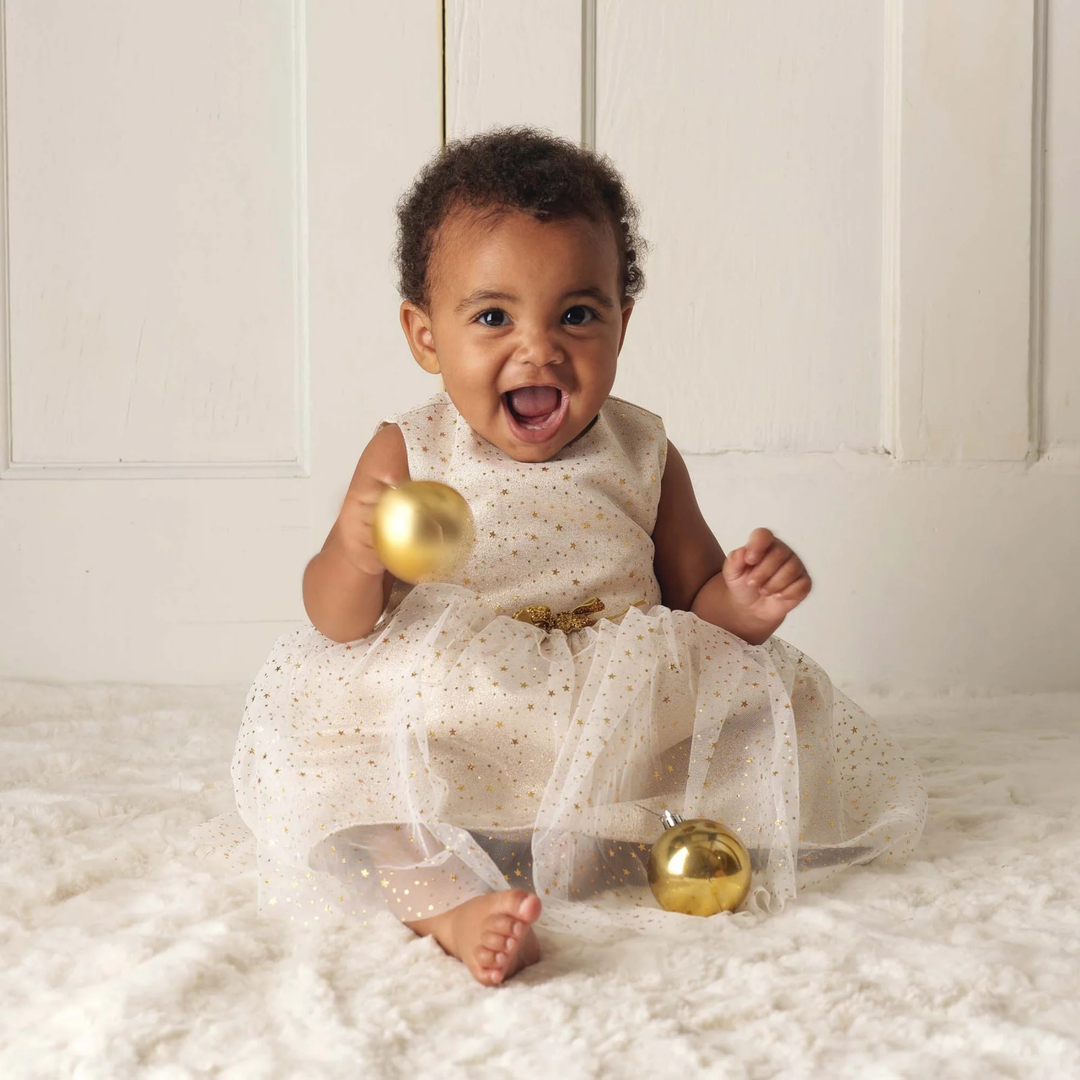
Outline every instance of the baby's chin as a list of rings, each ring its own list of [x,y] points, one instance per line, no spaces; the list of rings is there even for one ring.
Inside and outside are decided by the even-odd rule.
[[[514,460],[525,463],[541,463],[551,460],[593,423],[594,417],[584,422],[573,416],[569,406],[562,407],[549,425],[528,426],[519,422],[508,409],[504,400],[500,400],[485,416],[477,416],[472,408],[453,402],[473,431]]]

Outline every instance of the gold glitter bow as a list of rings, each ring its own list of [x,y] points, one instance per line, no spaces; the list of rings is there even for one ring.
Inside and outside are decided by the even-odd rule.
[[[592,616],[604,610],[605,605],[599,598],[593,597],[570,611],[553,613],[550,607],[539,605],[528,606],[515,613],[514,619],[532,624],[539,627],[547,633],[557,629],[567,633],[585,628],[593,625]]]

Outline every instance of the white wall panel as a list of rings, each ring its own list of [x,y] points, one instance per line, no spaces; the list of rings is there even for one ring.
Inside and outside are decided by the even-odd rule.
[[[1034,8],[1031,0],[903,0],[903,24],[899,239],[900,259],[896,453],[904,458],[926,460],[1023,460],[1029,454],[1030,294]]]
[[[1080,448],[1080,65],[1080,5],[1073,0],[1051,0],[1049,7],[1048,75],[1046,129],[1046,211],[1044,344],[1044,389],[1043,448],[1053,453],[1070,446],[1074,455]]]
[[[687,451],[759,450],[798,451],[876,448],[880,442],[880,382],[882,6],[858,0],[830,0],[813,4],[629,0],[601,0],[597,20],[597,148],[613,156],[643,207],[643,231],[654,246],[646,269],[649,285],[632,321],[616,391],[663,413],[675,444]]]
[[[9,0],[5,3],[10,317],[11,451],[15,465],[213,462],[297,462],[302,455],[304,368],[303,149],[297,6],[300,1],[225,5],[209,0],[170,4],[125,0],[88,4],[73,0]]]
[[[311,338],[311,474],[282,476],[256,465],[192,466],[81,468],[74,479],[61,467],[17,467],[0,481],[0,678],[188,683],[241,682],[252,678],[278,634],[302,625],[301,573],[332,525],[351,473],[378,420],[418,402],[435,389],[410,356],[399,326],[391,260],[395,200],[440,143],[439,0],[370,5],[347,0],[319,0],[298,9],[304,94],[310,222],[307,235]],[[235,167],[228,175],[186,176],[184,197],[195,200],[184,220],[206,243],[203,270],[226,291],[202,317],[220,324],[239,297],[256,300],[236,278],[237,237],[252,234],[252,260],[273,260],[296,271],[304,253],[289,254],[296,158],[290,143],[275,154],[250,149],[284,139],[294,91],[288,0],[219,5],[140,4],[123,36],[95,34],[87,4],[7,0],[10,18],[22,20],[21,41],[49,33],[69,42],[73,21],[107,73],[115,52],[145,56],[133,87],[110,106],[129,122],[137,113],[140,89],[155,85],[148,69],[169,67],[168,48],[182,52],[186,73],[165,73],[204,112],[225,83],[248,100],[243,161],[213,143]],[[157,177],[165,194],[144,212],[117,218],[113,250],[139,251],[140,231],[150,229],[187,274],[193,249],[171,220],[184,209],[168,175]],[[71,72],[55,69],[49,85],[30,72],[30,84],[61,108],[79,96],[91,60],[73,55]],[[259,301],[259,326],[247,308],[243,356],[265,353],[285,325],[285,313]],[[86,145],[108,141],[118,119],[111,112],[87,117]],[[216,378],[203,405],[247,410]],[[146,405],[163,426],[174,421],[168,397]],[[93,4],[95,20],[127,10],[120,0]],[[236,213],[228,240],[212,239],[229,207]],[[200,366],[178,355],[175,369],[189,372],[189,400]],[[281,217],[270,220],[267,191],[280,193]],[[26,260],[14,261],[12,289],[27,292],[18,279]],[[259,451],[293,451],[291,439]],[[114,267],[111,300],[123,301]],[[40,221],[15,221],[13,227],[42,228]],[[72,410],[92,407],[72,393]],[[134,290],[126,299],[136,307],[145,294]],[[33,94],[21,109],[42,110]],[[259,387],[274,368],[258,368]],[[273,228],[266,247],[256,234]],[[154,104],[168,120],[169,102]],[[22,48],[9,36],[7,54]],[[51,212],[40,200],[33,215]]]
[[[581,64],[582,0],[447,0],[445,7],[446,27],[446,104],[447,138],[456,138],[498,125],[525,124],[546,128],[575,142],[581,138],[582,119],[581,104],[582,73]]]

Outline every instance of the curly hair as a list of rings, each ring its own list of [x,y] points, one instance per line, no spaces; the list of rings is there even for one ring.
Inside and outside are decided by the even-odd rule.
[[[625,298],[637,296],[644,288],[644,275],[639,260],[646,244],[638,233],[638,209],[610,159],[549,133],[525,127],[503,127],[448,144],[423,170],[397,204],[398,230],[396,253],[401,297],[425,309],[430,305],[429,266],[440,226],[454,210],[463,207],[522,211],[542,221],[582,216],[596,223],[607,221],[612,225],[618,248],[622,292]]]

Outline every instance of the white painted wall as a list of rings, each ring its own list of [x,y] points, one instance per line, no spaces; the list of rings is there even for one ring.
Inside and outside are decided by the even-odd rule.
[[[1013,0],[826,0],[813,4],[727,0],[602,0],[585,4],[582,35],[567,34],[571,4],[556,33],[542,3],[511,4],[499,19],[478,19],[481,2],[452,0],[448,112],[452,133],[463,134],[496,123],[541,123],[570,138],[584,138],[615,159],[644,207],[644,232],[652,242],[648,288],[633,317],[615,391],[664,414],[672,440],[686,453],[700,501],[722,544],[733,548],[758,524],[772,525],[806,556],[818,588],[782,631],[849,686],[901,691],[1066,689],[1080,687],[1077,553],[1080,528],[1080,125],[1077,120],[1080,19],[1071,0]],[[508,40],[542,42],[545,69],[582,72],[539,93],[528,64],[501,62]],[[1044,182],[1038,166],[1044,101],[1047,146],[1045,263],[1040,233]]]
[[[390,265],[396,197],[439,144],[441,113],[439,5],[429,0],[357,5],[350,0],[162,3],[4,0],[5,187],[4,327],[0,372],[0,678],[200,683],[241,682],[253,675],[276,635],[303,617],[300,572],[331,524],[355,462],[378,420],[429,393],[428,383],[402,346]]]
[[[790,0],[446,0],[446,123],[452,136],[500,123],[535,122],[612,154],[643,205],[650,285],[633,318],[616,391],[663,413],[722,544],[735,547],[756,524],[771,524],[806,556],[818,588],[783,631],[849,687],[896,691],[1077,689],[1080,498],[1080,85],[1080,18],[1073,0],[825,0],[809,5]],[[0,363],[0,677],[177,682],[245,681],[276,634],[302,617],[300,571],[329,526],[354,463],[377,420],[432,391],[400,339],[390,259],[395,199],[439,142],[440,2],[421,0],[385,5],[279,0],[226,7],[200,0],[175,10],[131,0],[97,4],[4,0],[5,343]]]

